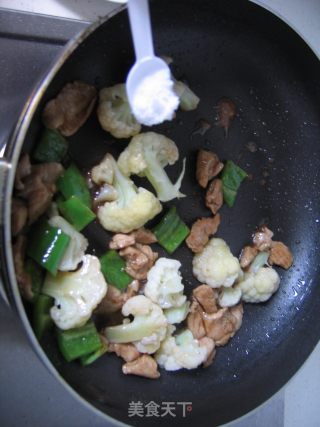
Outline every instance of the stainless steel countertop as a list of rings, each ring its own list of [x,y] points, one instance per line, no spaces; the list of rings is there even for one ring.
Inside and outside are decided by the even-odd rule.
[[[90,411],[76,400],[55,380],[38,359],[28,342],[18,318],[0,301],[0,381],[1,385],[0,402],[1,425],[5,427],[26,426],[43,426],[51,427],[62,426],[112,426],[106,420]],[[19,111],[19,107],[27,96],[32,85],[56,55],[67,40],[89,22],[100,14],[105,13],[116,5],[100,0],[45,0],[41,2],[34,0],[0,0],[0,7],[42,13],[75,19],[71,26],[66,26],[59,19],[55,21],[56,42],[46,52],[46,61],[41,61],[42,52],[39,50],[39,60],[30,74],[26,75],[24,80],[15,82],[8,88],[5,78],[0,84],[0,95],[9,101],[4,106],[0,104],[0,142],[5,140],[10,129],[9,122],[13,125]],[[319,425],[320,411],[318,400],[320,393],[320,344],[289,384],[263,405],[245,417],[230,424],[230,427],[301,427],[315,427]],[[264,0],[256,1],[282,17],[307,40],[310,45],[320,58],[320,0]],[[19,58],[4,63],[2,54],[1,67],[2,73],[10,73],[11,67],[19,66]],[[38,22],[46,23],[30,15],[29,28],[23,30],[31,33],[38,30]],[[8,23],[2,20],[4,15],[0,15],[1,32]],[[4,47],[0,41],[1,53]],[[18,96],[20,102],[16,102]]]

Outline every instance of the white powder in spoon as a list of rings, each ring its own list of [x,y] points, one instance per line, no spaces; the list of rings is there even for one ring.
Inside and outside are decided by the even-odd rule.
[[[171,79],[169,70],[163,69],[143,79],[137,88],[133,96],[132,111],[138,122],[149,126],[161,123],[166,120],[170,120],[173,118],[174,112],[178,107],[179,103],[179,99],[173,90],[173,82]]]

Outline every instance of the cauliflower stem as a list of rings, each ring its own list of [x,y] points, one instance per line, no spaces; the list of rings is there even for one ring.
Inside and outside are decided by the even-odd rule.
[[[111,155],[110,158],[113,167],[114,173],[114,180],[113,185],[117,192],[118,196],[117,203],[120,208],[124,208],[128,206],[130,202],[137,194],[135,186],[133,182],[122,174],[119,169],[115,161]]]
[[[125,175],[129,176],[135,174],[148,179],[156,191],[159,200],[165,202],[177,198],[185,196],[179,191],[185,170],[185,160],[183,163],[183,169],[176,183],[172,184],[164,169],[168,164],[172,165],[178,160],[179,156],[178,148],[174,142],[163,135],[153,132],[146,132],[134,136],[125,150],[121,154],[118,160],[119,168]]]
[[[113,326],[105,328],[105,335],[108,341],[112,343],[128,343],[132,342],[140,353],[147,353],[151,354],[158,350],[161,342],[165,337],[168,324],[162,310],[159,306],[143,295],[138,295],[130,298],[122,307],[122,314],[125,316],[134,315],[134,320],[130,323],[128,318],[125,319],[122,325]]]
[[[140,340],[145,337],[152,335],[154,331],[154,327],[152,322],[148,321],[148,315],[144,316],[140,316],[136,318],[132,322],[106,328],[106,336],[109,341],[113,343],[126,343]]]
[[[179,81],[175,80],[174,89],[175,92],[179,98],[180,104],[180,108],[184,111],[191,111],[196,109],[199,103],[200,99],[186,84],[181,81]]]
[[[250,266],[249,271],[255,274],[256,273],[257,273],[260,268],[267,264],[269,256],[269,252],[263,251],[265,252],[260,252],[255,258],[251,265]]]
[[[177,198],[185,197],[186,196],[179,191],[185,173],[185,169],[186,159],[183,159],[183,165],[182,170],[175,184],[172,184],[168,176],[157,157],[156,153],[149,147],[146,147],[145,152],[145,159],[147,166],[144,172],[147,178],[156,191],[158,196],[159,200],[165,202]]]

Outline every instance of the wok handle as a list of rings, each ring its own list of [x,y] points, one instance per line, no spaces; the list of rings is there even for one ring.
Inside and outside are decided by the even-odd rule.
[[[5,227],[7,226],[4,221],[5,217],[5,210],[8,208],[6,198],[6,192],[7,180],[8,176],[11,166],[5,159],[0,157],[0,235],[1,239],[0,246],[1,257],[0,270],[0,296],[7,305],[9,305],[8,295],[6,289],[4,285],[4,281],[3,268],[5,268],[3,264],[4,256],[4,252],[7,246],[4,235],[5,235]],[[0,155],[2,155],[2,151],[1,149]]]

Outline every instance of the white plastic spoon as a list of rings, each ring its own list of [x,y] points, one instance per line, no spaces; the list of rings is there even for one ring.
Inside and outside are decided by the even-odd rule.
[[[127,95],[132,111],[138,122],[147,125],[151,125],[160,123],[166,120],[171,120],[175,111],[179,104],[179,97],[174,93],[170,70],[166,63],[154,54],[148,0],[128,0],[128,7],[129,17],[136,58],[136,62],[129,72],[126,83]]]

